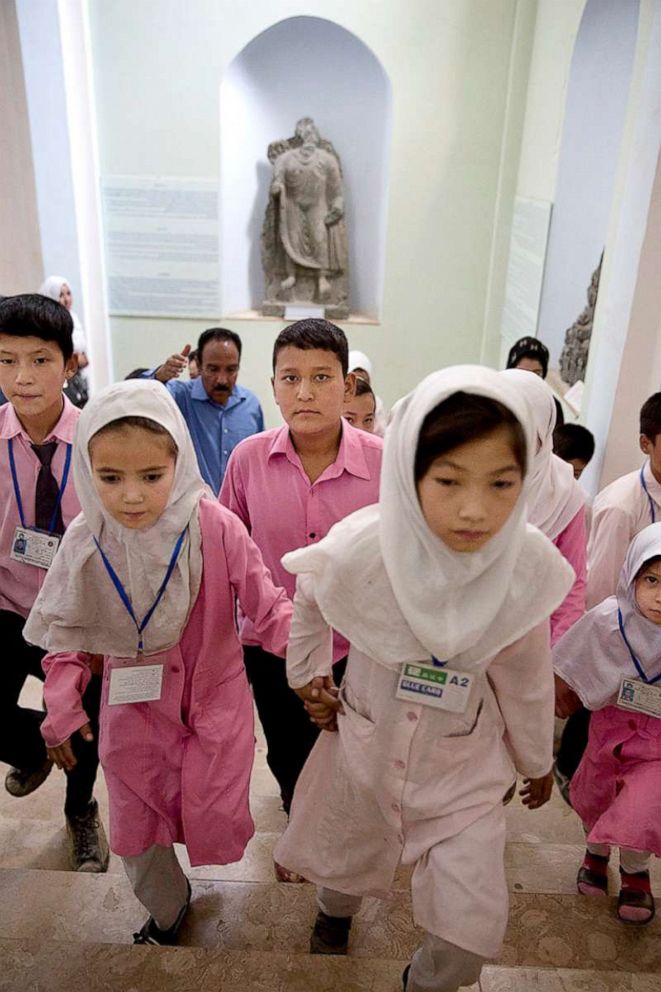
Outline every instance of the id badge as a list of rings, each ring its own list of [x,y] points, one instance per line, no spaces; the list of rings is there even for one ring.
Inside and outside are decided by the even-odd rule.
[[[110,680],[108,701],[109,705],[145,702],[160,700],[162,691],[163,664],[155,665],[135,665],[112,669],[110,673]]]
[[[617,703],[618,707],[628,710],[642,713],[649,716],[661,717],[661,685],[649,684],[636,679],[623,678],[620,687]]]
[[[405,663],[402,667],[396,691],[396,698],[410,702],[460,714],[465,712],[474,680],[473,676],[457,670],[420,663]]]
[[[15,531],[10,554],[11,559],[43,569],[48,570],[52,564],[61,540],[60,536],[43,531],[26,528],[18,526]]]

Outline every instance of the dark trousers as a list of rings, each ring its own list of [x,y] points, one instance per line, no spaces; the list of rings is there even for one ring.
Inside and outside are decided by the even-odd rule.
[[[0,638],[2,660],[0,664],[0,760],[22,770],[29,771],[40,767],[47,758],[46,747],[39,729],[45,712],[18,706],[18,698],[28,675],[33,675],[43,682],[45,677],[40,664],[46,652],[25,642],[22,633],[25,622],[24,618],[10,611],[0,610]],[[65,812],[68,816],[77,815],[85,811],[92,796],[98,765],[99,712],[102,678],[93,675],[82,699],[94,736],[94,742],[84,742],[78,733],[72,736],[72,747],[77,760],[75,768],[67,774]]]
[[[244,656],[247,674],[252,687],[255,702],[267,743],[267,763],[278,783],[285,812],[289,812],[297,779],[319,735],[319,730],[311,721],[305,710],[303,703],[287,683],[286,664],[284,660],[256,646],[244,646]],[[344,675],[347,659],[342,659],[333,668],[334,681],[338,684]]]
[[[569,717],[563,730],[560,746],[556,756],[556,764],[561,773],[571,779],[575,773],[586,749],[588,741],[591,712],[582,707]]]

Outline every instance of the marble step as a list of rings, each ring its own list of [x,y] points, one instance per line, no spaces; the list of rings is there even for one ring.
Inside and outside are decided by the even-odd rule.
[[[285,952],[225,951],[186,947],[168,948],[124,947],[95,943],[80,945],[48,941],[35,948],[30,941],[0,939],[0,990],[6,992],[102,992],[254,992],[399,992],[402,961],[309,956]],[[479,983],[463,992],[660,992],[661,978],[653,974],[634,975],[605,971],[595,974],[579,969],[513,969],[491,966],[484,969]]]
[[[506,869],[510,892],[523,892],[574,895],[576,891],[576,874],[583,855],[583,843],[568,844],[526,842],[516,840],[508,843],[506,850]],[[57,820],[25,819],[3,816],[0,812],[0,868],[19,868],[69,871],[65,827]],[[176,846],[182,864],[191,878],[202,880],[264,882],[273,882],[272,851],[282,829],[279,811],[268,803],[268,797],[263,797],[255,802],[257,818],[280,829],[258,831],[251,840],[242,861],[224,866],[202,866],[191,869],[184,846]],[[655,859],[652,865],[653,884],[661,897],[661,860]],[[394,888],[408,888],[410,869],[403,867],[398,872]],[[109,866],[110,874],[124,874],[121,860],[112,854]],[[612,892],[617,892],[617,859],[614,858],[611,874]]]
[[[629,929],[614,917],[613,901],[558,894],[514,893],[511,898],[510,920],[500,964],[507,967],[560,968],[636,973],[661,973],[661,917],[645,929]],[[5,938],[48,940],[81,943],[127,944],[144,920],[144,912],[133,896],[123,875],[79,875],[69,872],[4,869],[0,871],[0,932]],[[316,909],[314,887],[263,883],[193,880],[193,904],[181,934],[182,945],[241,951],[282,951],[305,954]],[[367,898],[355,922],[352,940],[353,957],[407,960],[419,942],[420,932],[413,926],[409,893],[399,889],[386,903]]]

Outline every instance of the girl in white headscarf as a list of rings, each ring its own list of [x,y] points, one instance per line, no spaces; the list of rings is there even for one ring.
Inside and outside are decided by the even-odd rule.
[[[616,593],[591,610],[558,642],[553,653],[554,667],[566,690],[568,686],[592,713],[588,746],[570,786],[571,803],[583,821],[587,837],[587,850],[576,881],[581,894],[607,896],[610,845],[619,845],[621,887],[618,902],[618,916],[626,923],[648,924],[656,913],[648,876],[651,853],[661,856],[661,587],[661,522],[644,528],[630,543]]]
[[[289,680],[320,725],[339,732],[322,734],[297,784],[290,825],[275,850],[277,861],[318,884],[319,908],[310,949],[317,953],[346,953],[350,924],[364,894],[385,896],[400,861],[414,865],[412,888],[414,917],[427,934],[404,977],[406,992],[454,989],[477,981],[484,960],[499,954],[508,915],[503,860],[505,833],[503,799],[519,772],[525,777],[524,802],[534,809],[549,798],[553,717],[553,682],[548,641],[548,617],[572,584],[573,572],[543,534],[526,524],[525,483],[532,440],[525,404],[514,388],[491,370],[466,365],[434,373],[396,406],[386,437],[379,503],[340,521],[319,544],[290,553],[282,561],[298,578],[287,663]],[[333,700],[330,628],[340,631],[352,643],[339,703]]]
[[[58,302],[69,310],[73,323],[73,343],[74,353],[78,362],[78,371],[66,385],[65,390],[70,400],[78,407],[83,407],[88,399],[89,383],[85,370],[89,363],[87,356],[87,345],[85,331],[78,315],[73,309],[73,298],[70,286],[67,280],[61,276],[54,275],[46,278],[39,288],[38,292]]]
[[[551,640],[552,646],[586,611],[587,539],[585,517],[585,494],[574,478],[572,467],[553,453],[553,432],[556,421],[556,407],[552,391],[540,377],[529,371],[517,369],[509,369],[501,373],[524,397],[529,408],[534,430],[534,446],[528,498],[528,520],[551,540],[571,565],[576,576],[574,584],[567,597],[551,617]]]
[[[284,590],[275,587],[257,549],[238,518],[214,501],[200,475],[187,427],[175,403],[159,383],[131,380],[106,388],[86,406],[78,423],[73,460],[75,487],[83,510],[68,529],[27,622],[23,635],[49,652],[44,661],[47,716],[41,727],[51,756],[61,767],[72,768],[71,736],[78,731],[89,739],[90,729],[81,701],[94,658],[102,660],[104,677],[101,706],[99,750],[109,792],[111,848],[122,857],[137,896],[151,915],[134,939],[136,943],[173,944],[190,900],[190,887],[174,853],[174,842],[186,843],[191,865],[239,861],[254,830],[247,802],[254,747],[252,703],[234,620],[236,599],[254,622],[269,651],[284,656],[292,609]]]
[[[349,362],[348,371],[355,373],[357,378],[362,378],[368,385],[372,385],[373,364],[367,355],[361,351],[355,350],[349,351]],[[388,421],[388,415],[381,397],[374,393],[375,404],[374,423],[373,433],[380,437],[384,437]]]

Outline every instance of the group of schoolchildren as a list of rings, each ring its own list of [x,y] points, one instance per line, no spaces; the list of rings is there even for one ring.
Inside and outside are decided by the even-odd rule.
[[[520,774],[522,803],[534,810],[552,793],[554,712],[568,718],[554,773],[585,825],[587,850],[578,874],[578,890],[590,896],[607,893],[609,848],[620,847],[619,917],[627,923],[647,923],[654,915],[648,860],[661,852],[657,759],[661,737],[661,522],[661,393],[648,399],[640,416],[644,469],[616,481],[596,498],[587,545],[584,499],[571,466],[553,453],[554,397],[535,369],[456,366],[429,375],[393,409],[384,440],[342,418],[357,393],[344,332],[324,320],[301,320],[279,333],[273,348],[273,391],[285,425],[247,438],[231,454],[218,501],[202,480],[186,423],[160,382],[132,380],[107,387],[77,412],[61,393],[74,368],[71,317],[63,305],[43,297],[19,296],[0,301],[0,385],[9,401],[0,411],[0,630],[6,639],[0,758],[12,766],[6,785],[16,797],[41,785],[54,762],[66,772],[65,814],[75,868],[105,871],[109,854],[92,791],[99,755],[109,790],[111,843],[149,915],[135,943],[175,944],[192,892],[172,845],[184,842],[192,865],[237,862],[254,831],[249,808],[254,699],[289,823],[274,852],[279,880],[317,884],[319,908],[311,939],[312,953],[345,954],[362,896],[387,896],[399,863],[411,865],[413,914],[425,937],[401,978],[405,992],[451,992],[478,979],[482,964],[499,953],[509,911],[504,867],[505,807]],[[46,715],[17,705],[27,674],[45,679]]]

